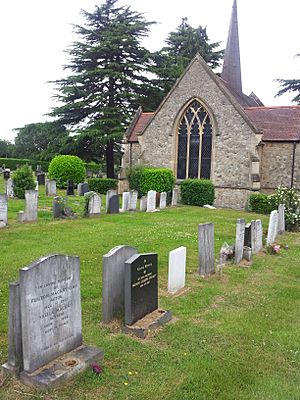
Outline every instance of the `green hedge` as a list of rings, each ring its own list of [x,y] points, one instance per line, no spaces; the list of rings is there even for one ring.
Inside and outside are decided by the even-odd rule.
[[[117,189],[118,183],[119,182],[115,179],[105,178],[91,178],[87,180],[89,187],[89,191],[94,191],[101,194],[106,194],[107,191],[111,189]]]
[[[141,187],[141,179],[143,172],[144,174],[145,167],[141,165],[137,165],[137,166],[132,167],[127,170],[126,173],[129,184],[129,188],[132,190],[137,190],[138,192],[138,196],[140,199],[143,195]]]
[[[33,176],[33,172],[31,167],[27,165],[24,165],[19,168],[12,174],[13,184],[14,195],[16,196],[20,199],[24,199],[25,197],[25,190],[34,190],[36,185],[35,180]]]
[[[49,166],[49,178],[56,180],[57,187],[62,189],[67,187],[67,181],[72,180],[76,184],[84,182],[86,174],[85,166],[83,161],[79,157],[70,155],[59,155],[54,157],[51,162]]]
[[[37,167],[37,165],[41,165],[43,171],[46,172],[48,171],[49,162],[35,160],[27,159],[4,158],[0,158],[0,165],[1,167],[4,163],[6,168],[10,168],[12,170],[16,170],[18,164],[20,167],[24,165],[29,165],[35,171]]]
[[[273,200],[272,196],[269,196],[265,194],[259,193],[254,193],[256,194],[251,194],[249,197],[249,211],[264,214],[270,214],[272,210],[276,209],[278,207],[277,206]]]
[[[146,195],[148,191],[153,190],[157,192],[167,192],[172,190],[175,184],[175,178],[172,171],[170,169],[162,168],[146,168],[142,166],[138,166],[130,169],[127,173],[127,177],[129,181],[129,186],[131,190],[137,190],[139,194],[139,197]]]
[[[181,197],[181,203],[191,205],[202,206],[206,204],[212,205],[215,199],[215,192],[213,183],[209,180],[203,179],[187,179],[182,182],[180,187]]]

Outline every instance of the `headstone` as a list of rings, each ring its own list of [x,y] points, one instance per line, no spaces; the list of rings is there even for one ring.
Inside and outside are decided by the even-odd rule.
[[[252,259],[252,249],[250,247],[246,246],[244,246],[243,253],[243,257],[246,261],[250,262]]]
[[[122,195],[122,207],[120,211],[124,212],[128,210],[129,198],[129,192],[123,192]]]
[[[147,196],[142,196],[140,200],[140,211],[146,211],[147,207]]]
[[[167,194],[166,192],[162,192],[160,195],[160,201],[159,208],[162,209],[166,208],[167,202]]]
[[[167,194],[167,206],[170,206],[172,202],[172,191],[168,191]]]
[[[60,218],[63,216],[64,208],[64,200],[62,197],[58,196],[57,196],[53,198],[53,218]]]
[[[80,268],[79,257],[60,255],[52,255],[43,258],[20,270],[20,282],[10,285],[9,332],[9,362],[2,367],[6,372],[21,371],[20,378],[23,383],[43,388],[67,378],[88,366],[97,359],[102,360],[103,354],[98,348],[82,346],[82,333],[80,287]]]
[[[6,180],[10,179],[10,174],[11,172],[9,168],[5,168],[3,172],[3,176],[4,180]]]
[[[147,207],[146,211],[149,212],[151,212],[155,210],[156,208],[156,191],[150,190],[152,191],[148,191],[147,196]]]
[[[90,216],[99,215],[100,215],[101,211],[101,195],[100,195],[95,192],[89,192],[85,193],[85,196],[88,196],[89,200],[88,207],[88,213]]]
[[[74,182],[73,180],[68,180],[67,182],[67,186],[66,195],[69,196],[74,196],[74,191],[75,187]]]
[[[0,194],[0,222],[2,226],[5,225],[7,225],[8,219],[8,199],[6,194]]]
[[[113,319],[119,317],[124,316],[124,280],[125,262],[135,254],[137,254],[137,249],[133,247],[123,245],[114,248],[108,253],[103,256],[102,263],[102,319],[104,323],[108,323]]]
[[[46,196],[56,196],[56,181],[54,180],[50,180],[46,182]]]
[[[257,220],[255,221],[256,229],[256,253],[260,251],[263,247],[263,231],[262,224],[261,220]]]
[[[158,263],[157,254],[151,253],[147,254],[138,254],[134,255],[125,262],[125,324],[131,325],[145,316],[158,308]]]
[[[244,246],[250,247],[251,249],[251,223],[247,223],[249,224],[246,224],[245,228],[244,239]]]
[[[109,203],[109,199],[113,196],[118,194],[117,193],[116,190],[108,190],[106,194],[106,212],[108,212]]]
[[[179,188],[173,188],[172,195],[172,201],[171,205],[173,206],[177,206],[177,205],[179,201]]]
[[[13,180],[14,179],[10,178],[5,181],[5,191],[8,197],[14,197]]]
[[[39,185],[45,185],[45,173],[41,172],[40,171],[37,175],[37,180]]]
[[[270,215],[268,230],[267,239],[267,246],[271,246],[270,245],[275,242],[278,231],[278,212],[277,210],[273,210]]]
[[[88,183],[84,182],[85,183],[79,183],[77,187],[77,190],[78,196],[84,196],[85,193],[89,192],[89,190]]]
[[[238,219],[236,225],[236,230],[235,249],[235,264],[239,264],[243,258],[243,252],[245,236],[245,220],[243,219]]]
[[[25,211],[25,215],[26,221],[30,222],[37,221],[38,217],[38,192],[35,190],[25,190],[25,202],[26,206]]]
[[[182,246],[170,252],[169,253],[169,258],[168,281],[168,292],[173,294],[180,290],[184,288],[185,284],[186,262],[186,247]]]
[[[280,204],[278,208],[278,234],[284,234],[285,230],[285,206],[284,204]]]
[[[21,212],[20,210],[17,214],[17,219],[19,223],[23,223],[26,222],[26,216],[25,212],[21,210]]]
[[[198,224],[198,249],[199,265],[198,269],[199,275],[204,276],[215,272],[214,261],[214,227],[213,223],[207,223],[203,224]]]
[[[118,195],[114,195],[109,198],[108,211],[106,211],[110,214],[120,213],[119,212],[119,197]]]
[[[138,191],[134,190],[132,190],[129,192],[128,209],[130,211],[136,211],[138,195]]]
[[[36,187],[35,185],[35,189],[38,193],[39,185],[37,179],[35,182]]]

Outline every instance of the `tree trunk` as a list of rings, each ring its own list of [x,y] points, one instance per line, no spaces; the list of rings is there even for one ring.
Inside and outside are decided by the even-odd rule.
[[[113,152],[114,142],[111,140],[107,143],[106,148],[106,162],[107,178],[115,178],[114,169],[114,150]]]

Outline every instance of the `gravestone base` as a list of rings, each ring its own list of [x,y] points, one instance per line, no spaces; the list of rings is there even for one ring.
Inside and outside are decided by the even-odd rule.
[[[103,359],[103,351],[95,347],[83,345],[59,357],[33,372],[34,373],[21,372],[20,379],[23,384],[37,388],[40,390],[46,390],[52,387],[60,384],[67,379],[91,366],[92,363],[100,363]]]
[[[19,377],[20,373],[19,368],[13,365],[12,365],[8,362],[4,364],[1,367],[2,372],[4,376],[11,376],[17,378]]]
[[[157,309],[152,312],[141,319],[137,321],[132,325],[126,325],[122,328],[123,332],[137,336],[138,338],[145,339],[150,331],[154,330],[168,322],[172,319],[172,311],[166,311],[161,309]]]

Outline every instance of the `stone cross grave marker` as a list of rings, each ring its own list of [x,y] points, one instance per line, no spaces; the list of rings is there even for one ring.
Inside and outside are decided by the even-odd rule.
[[[54,180],[50,180],[46,182],[46,196],[56,196],[56,181]]]
[[[243,252],[245,236],[245,219],[238,219],[236,225],[236,230],[235,249],[235,264],[239,264],[242,261],[243,257]]]
[[[8,199],[6,194],[0,194],[0,228],[6,225],[7,225],[8,219]]]
[[[113,196],[117,195],[117,194],[116,190],[108,190],[106,194],[106,212],[108,212],[109,203],[109,199]]]
[[[166,192],[162,192],[160,195],[160,201],[159,208],[162,209],[166,208],[167,202],[167,194]]]
[[[110,214],[120,213],[119,212],[119,197],[118,195],[114,195],[109,198],[108,210],[106,211]]]
[[[284,234],[285,230],[285,206],[284,204],[280,204],[278,208],[278,234]]]
[[[124,212],[128,210],[129,198],[129,192],[123,192],[122,195],[122,207],[120,211],[123,212]]]
[[[169,253],[169,258],[168,281],[168,292],[173,294],[185,287],[186,262],[186,247],[182,246],[170,252]]]
[[[156,208],[156,191],[150,190],[152,191],[148,191],[147,196],[147,207],[146,211],[149,212],[151,212],[155,210]]]
[[[37,221],[38,217],[38,192],[35,190],[25,190],[25,217],[26,221],[30,222]]]
[[[270,245],[275,242],[278,231],[278,212],[277,210],[273,210],[270,215],[269,222],[267,238],[267,246],[271,246]]]
[[[171,205],[173,206],[177,206],[179,199],[178,201],[179,197],[179,188],[173,188],[172,195],[172,200]]]
[[[101,195],[100,195],[95,192],[86,192],[85,195],[89,197],[88,204],[88,214],[89,216],[100,215],[101,211],[101,200],[102,202]]]
[[[138,195],[138,192],[136,190],[132,190],[129,192],[128,209],[130,211],[136,211]]]
[[[137,253],[137,249],[126,245],[121,245],[110,250],[110,252],[104,255],[102,261],[102,319],[104,323],[109,323],[112,319],[124,316],[125,309],[124,300],[124,280],[125,262]]]
[[[140,200],[140,211],[146,211],[147,209],[147,196],[142,196]]]
[[[198,255],[199,265],[198,269],[199,275],[204,276],[215,272],[214,261],[214,227],[213,223],[207,223],[203,224],[198,224]]]

